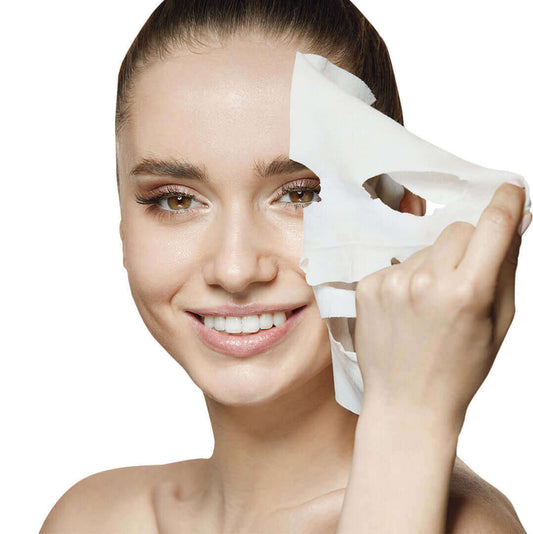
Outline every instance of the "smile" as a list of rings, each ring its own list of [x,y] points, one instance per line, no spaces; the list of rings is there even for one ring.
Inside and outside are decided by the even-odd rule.
[[[293,312],[291,311],[287,312],[263,313],[258,315],[236,316],[230,316],[210,315],[202,317],[203,323],[206,327],[232,334],[240,334],[245,335],[255,333],[259,331],[281,326]]]
[[[250,356],[263,353],[281,343],[300,321],[304,306],[291,310],[240,316],[208,315],[203,315],[187,312],[193,328],[203,343],[213,350],[220,353],[240,357]]]

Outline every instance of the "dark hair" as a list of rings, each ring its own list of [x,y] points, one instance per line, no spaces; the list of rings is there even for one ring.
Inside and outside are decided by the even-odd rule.
[[[131,90],[136,72],[156,59],[163,59],[174,50],[208,45],[213,40],[221,41],[240,32],[258,30],[268,36],[284,39],[298,38],[308,45],[308,51],[319,54],[359,77],[367,83],[377,97],[374,107],[403,125],[402,109],[391,62],[385,43],[374,28],[354,5],[348,0],[165,0],[156,9],[145,23],[129,49],[122,63],[119,74],[116,113],[116,134],[127,120],[131,100]]]

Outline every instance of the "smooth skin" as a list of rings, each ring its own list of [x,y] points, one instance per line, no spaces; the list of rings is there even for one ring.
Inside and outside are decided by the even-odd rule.
[[[134,88],[132,115],[117,141],[124,262],[135,302],[148,329],[204,392],[215,440],[213,455],[206,459],[112,470],[88,477],[71,488],[58,502],[43,525],[41,534],[199,533],[234,534],[366,532],[524,532],[509,500],[454,456],[465,408],[487,373],[512,318],[515,263],[520,240],[513,237],[521,218],[524,192],[510,184],[500,188],[477,228],[463,224],[449,226],[435,244],[402,263],[365,278],[358,287],[357,349],[365,380],[364,407],[359,417],[335,402],[328,333],[299,264],[303,232],[303,207],[281,193],[281,187],[303,178],[317,181],[311,171],[279,172],[267,178],[258,176],[255,167],[264,170],[273,161],[288,157],[290,84],[296,50],[306,52],[305,43],[281,43],[257,34],[237,35],[224,46],[214,45],[191,52],[182,50],[142,71]],[[249,303],[306,305],[299,325],[280,345],[261,355],[241,359],[213,352],[196,337],[186,311],[197,307]],[[135,199],[174,186],[196,197],[189,210],[177,213],[150,210]],[[200,167],[209,181],[132,170],[145,158],[186,161]],[[423,216],[424,200],[406,190],[400,209]],[[496,299],[497,337],[491,342],[492,324],[486,313]]]

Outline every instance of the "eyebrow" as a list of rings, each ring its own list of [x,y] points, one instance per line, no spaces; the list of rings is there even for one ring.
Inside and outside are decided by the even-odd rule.
[[[205,168],[191,163],[184,160],[155,158],[151,157],[145,157],[131,170],[130,175],[133,176],[142,175],[167,176],[175,178],[186,178],[193,179],[208,183],[210,181]],[[294,174],[298,172],[305,171],[311,172],[306,166],[298,162],[292,160],[285,156],[280,156],[268,163],[258,159],[254,164],[254,171],[259,178],[267,178],[280,175]]]

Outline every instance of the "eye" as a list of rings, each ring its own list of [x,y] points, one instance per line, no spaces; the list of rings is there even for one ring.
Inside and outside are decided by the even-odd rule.
[[[172,217],[186,214],[195,211],[199,207],[203,206],[202,202],[198,201],[194,195],[174,188],[174,186],[168,186],[162,190],[154,191],[145,196],[136,193],[136,199],[137,203],[148,206],[148,210],[157,215]]]
[[[185,211],[191,208],[192,203],[195,202],[199,205],[201,205],[201,203],[195,200],[194,195],[187,195],[179,193],[172,196],[168,196],[162,197],[158,199],[158,203],[161,208],[166,211]]]
[[[319,202],[320,200],[319,193],[321,189],[317,179],[300,179],[300,180],[293,182],[282,187],[282,194],[278,199],[280,202],[298,207],[303,207],[313,202]],[[283,200],[286,196],[287,200]]]

